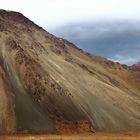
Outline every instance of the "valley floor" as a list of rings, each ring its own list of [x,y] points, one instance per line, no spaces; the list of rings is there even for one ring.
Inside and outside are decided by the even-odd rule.
[[[71,135],[67,136],[63,135],[20,135],[22,134],[18,135],[4,135],[0,136],[0,140],[140,140],[140,134],[105,134],[97,133],[99,134],[95,134],[89,135],[91,134],[83,135]]]

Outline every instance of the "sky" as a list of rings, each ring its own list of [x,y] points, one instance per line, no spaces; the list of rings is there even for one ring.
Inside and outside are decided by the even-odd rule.
[[[60,25],[72,22],[77,20],[79,21],[103,19],[114,18],[139,18],[140,16],[140,0],[0,0],[0,7],[1,9],[12,10],[21,12],[26,16],[41,26],[42,26],[49,29]]]
[[[139,40],[140,32],[140,0],[0,0],[0,9],[10,10],[17,11],[23,13],[27,17],[50,32],[56,35],[67,39],[74,43],[79,47],[86,51],[87,51],[96,55],[100,55],[114,61],[131,65],[140,61],[140,38]]]
[[[54,34],[63,38],[65,38],[72,42],[82,49],[95,55],[97,55],[105,57],[113,61],[118,62],[129,65],[131,65],[140,61],[140,21],[138,20],[116,20],[114,21],[110,20],[106,21],[102,20],[102,21],[91,22],[87,22],[68,24],[55,29],[51,31]]]

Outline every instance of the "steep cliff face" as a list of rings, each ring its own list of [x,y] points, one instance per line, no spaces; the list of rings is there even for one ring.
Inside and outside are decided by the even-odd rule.
[[[78,48],[73,44],[64,39],[58,38],[47,32],[19,13],[1,10],[0,13],[0,89],[0,132],[17,132],[21,131],[55,133],[74,133],[101,131],[115,131],[136,130],[140,128],[140,74],[138,71],[132,70],[127,66],[111,62],[104,58],[90,55]]]

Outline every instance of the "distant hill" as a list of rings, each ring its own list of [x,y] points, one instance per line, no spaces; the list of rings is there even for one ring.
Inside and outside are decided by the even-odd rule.
[[[140,62],[138,62],[138,63],[133,65],[133,67],[132,65],[133,69],[138,70],[140,71]]]

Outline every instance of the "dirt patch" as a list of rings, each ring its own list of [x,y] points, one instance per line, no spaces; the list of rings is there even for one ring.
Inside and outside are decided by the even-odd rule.
[[[86,133],[95,133],[95,131],[89,121],[85,120],[70,121],[64,120],[61,119],[54,116],[51,116],[51,119],[55,122],[56,126],[56,130],[61,134],[72,134],[76,133],[74,134],[81,133],[79,134]]]

